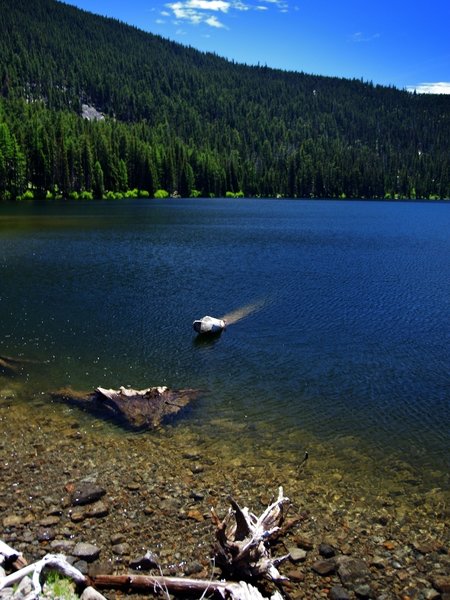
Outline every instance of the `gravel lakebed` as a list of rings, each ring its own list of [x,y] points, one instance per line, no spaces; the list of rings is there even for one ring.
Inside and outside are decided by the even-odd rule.
[[[299,451],[286,450],[286,440],[277,441],[269,429],[250,428],[248,424],[219,421],[202,424],[180,421],[160,431],[131,435],[72,410],[48,404],[48,400],[28,405],[21,398],[21,386],[14,380],[0,380],[0,460],[1,470],[0,507],[1,539],[23,553],[29,564],[49,553],[62,553],[83,572],[93,574],[126,573],[140,568],[142,572],[208,578],[214,573],[213,557],[214,528],[210,516],[211,506],[222,518],[229,508],[228,495],[259,516],[277,493],[281,484],[292,505],[288,516],[300,516],[299,523],[282,538],[274,551],[277,556],[290,552],[292,557],[279,568],[290,580],[282,587],[287,598],[363,598],[417,600],[450,599],[449,496],[445,473],[429,473],[426,477],[397,456],[380,460],[359,451],[357,438],[333,446],[305,434],[299,438]],[[103,591],[107,598],[124,597],[123,592]],[[309,460],[302,465],[305,448],[309,451]]]

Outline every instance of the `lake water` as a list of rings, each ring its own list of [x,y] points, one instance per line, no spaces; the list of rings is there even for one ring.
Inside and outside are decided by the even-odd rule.
[[[29,365],[23,381],[22,401],[58,412],[45,393],[66,384],[78,389],[127,385],[137,388],[159,385],[202,388],[202,394],[176,426],[203,426],[218,440],[239,447],[239,437],[270,440],[279,453],[297,451],[299,457],[316,443],[345,457],[357,452],[381,461],[396,457],[443,487],[448,486],[450,427],[450,207],[449,203],[277,200],[188,200],[182,199],[0,206],[0,355],[22,356],[39,362]],[[229,314],[232,322],[220,337],[206,341],[197,340],[191,322],[207,314],[219,317]]]

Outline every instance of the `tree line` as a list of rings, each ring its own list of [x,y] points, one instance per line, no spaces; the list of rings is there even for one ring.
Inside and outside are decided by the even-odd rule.
[[[53,0],[0,0],[0,199],[55,196],[70,197],[104,197],[124,194],[153,196],[164,192],[184,196],[218,196],[242,194],[253,196],[380,198],[450,198],[450,98],[446,96],[423,96],[361,81],[317,76],[236,64],[212,54],[200,52],[126,25],[118,21],[97,16]],[[105,117],[101,119],[83,118],[83,105],[93,107]]]

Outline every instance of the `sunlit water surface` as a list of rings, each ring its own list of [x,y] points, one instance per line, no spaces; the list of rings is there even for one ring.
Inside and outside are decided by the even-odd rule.
[[[281,461],[284,453],[303,455],[306,448],[317,443],[346,458],[350,467],[356,452],[381,463],[397,459],[411,465],[422,480],[448,487],[450,424],[449,392],[450,340],[450,204],[441,203],[405,203],[272,200],[184,200],[70,203],[0,207],[0,355],[22,356],[33,361],[25,369],[20,399],[29,405],[32,419],[46,410],[65,415],[66,408],[52,404],[46,392],[68,384],[78,390],[125,385],[140,388],[156,385],[200,388],[201,396],[176,424],[177,428],[203,428],[216,443],[227,444],[235,452],[240,440],[273,442]],[[229,324],[223,335],[207,341],[196,338],[191,321],[207,314],[227,318]],[[122,434],[111,425],[111,436]]]

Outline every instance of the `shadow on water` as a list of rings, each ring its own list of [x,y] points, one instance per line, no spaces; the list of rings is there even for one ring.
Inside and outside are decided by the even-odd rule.
[[[205,334],[197,334],[193,341],[193,347],[211,347],[217,344],[222,335],[223,331],[217,331],[217,332]]]

